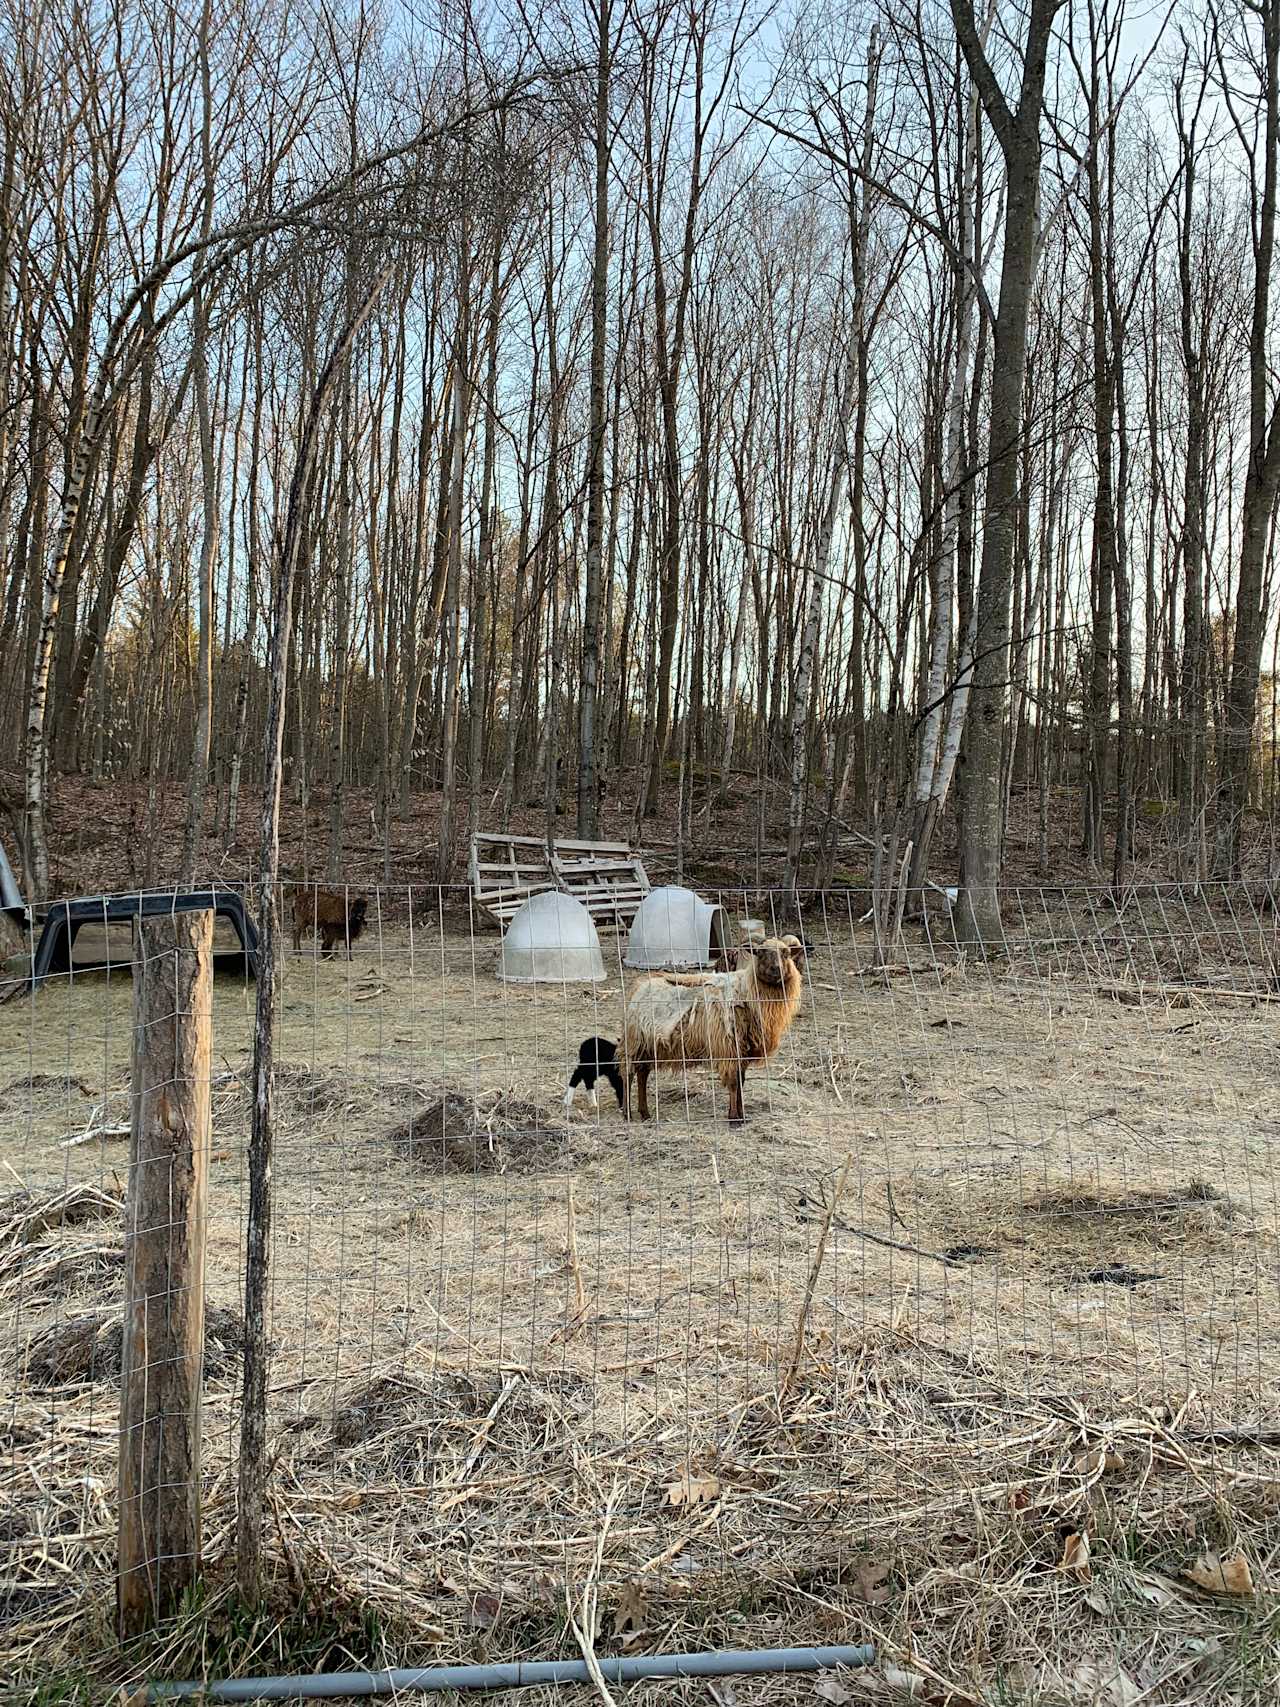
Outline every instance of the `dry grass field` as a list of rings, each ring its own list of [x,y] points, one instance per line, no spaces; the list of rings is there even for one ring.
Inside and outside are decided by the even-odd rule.
[[[599,1113],[563,1109],[565,1079],[583,1036],[617,1034],[626,981],[609,935],[604,985],[505,987],[495,977],[498,937],[451,915],[376,925],[349,962],[290,955],[283,980],[271,1313],[275,1618],[247,1621],[232,1602],[227,1568],[238,1433],[236,1392],[253,988],[231,974],[216,978],[206,1421],[207,1596],[156,1651],[126,1657],[110,1651],[121,1218],[127,1139],[79,1136],[128,1121],[129,978],[81,975],[0,1008],[0,1350],[13,1398],[0,1412],[0,1521],[8,1669],[35,1697],[48,1673],[109,1678],[576,1654],[565,1605],[599,1579],[602,1653],[874,1640],[879,1663],[838,1682],[850,1699],[915,1697],[935,1701],[1265,1701],[1280,1682],[1280,1217],[1274,1147],[1280,1134],[1280,1005],[1272,996],[1272,925],[1254,912],[1154,896],[1115,916],[1068,896],[1012,910],[1009,960],[976,970],[916,932],[884,969],[846,900],[806,910],[809,971],[802,1015],[769,1069],[747,1077],[747,1127],[730,1128],[711,1074],[658,1080],[658,1121],[626,1126],[604,1086]],[[804,1678],[735,1682],[738,1703],[813,1695]],[[1243,1554],[1252,1593],[1208,1593],[1191,1579],[1212,1552],[1237,1590]]]

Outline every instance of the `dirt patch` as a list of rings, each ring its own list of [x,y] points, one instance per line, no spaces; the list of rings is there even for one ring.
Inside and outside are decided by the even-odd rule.
[[[1165,1277],[1156,1273],[1135,1269],[1123,1263],[1112,1263],[1069,1276],[1069,1282],[1093,1285],[1116,1285],[1132,1289],[1145,1284],[1159,1281]]]
[[[1148,1215],[1180,1212],[1189,1206],[1210,1205],[1227,1220],[1234,1216],[1234,1207],[1229,1198],[1206,1181],[1193,1179],[1185,1187],[1173,1185],[1130,1192],[1115,1191],[1108,1193],[1061,1188],[1028,1198],[1025,1205],[1030,1209],[1052,1214],[1115,1215]]]
[[[428,1397],[427,1393],[419,1383],[402,1376],[385,1375],[356,1390],[333,1412],[331,1434],[332,1444],[341,1451],[362,1445],[384,1433],[386,1429],[402,1421]]]
[[[280,1110],[297,1116],[314,1115],[331,1112],[363,1103],[359,1086],[352,1079],[350,1074],[341,1070],[314,1069],[306,1066],[284,1065],[275,1068],[275,1094]],[[250,1086],[250,1073],[246,1070],[245,1085]]]
[[[274,1079],[276,1118],[282,1123],[304,1126],[334,1116],[367,1116],[391,1106],[410,1107],[434,1095],[435,1090],[401,1078],[386,1079],[363,1076],[344,1066],[330,1067],[293,1063],[276,1063]],[[245,1060],[233,1073],[226,1100],[219,1111],[221,1122],[226,1125],[229,1113],[248,1122],[252,1104],[252,1060]]]
[[[123,1346],[123,1325],[121,1313],[88,1313],[56,1324],[34,1337],[17,1362],[18,1373],[28,1386],[43,1391],[90,1384],[118,1384]],[[209,1306],[205,1314],[204,1376],[207,1380],[227,1381],[237,1378],[244,1352],[244,1322],[240,1313],[227,1307]]]
[[[350,1392],[333,1413],[330,1435],[332,1447],[341,1453],[359,1452],[362,1462],[395,1479],[420,1479],[427,1463],[436,1456],[438,1436],[483,1409],[479,1384],[454,1373],[419,1378],[405,1374],[383,1374]]]
[[[433,1173],[537,1173],[563,1155],[569,1134],[565,1125],[551,1121],[538,1105],[504,1093],[492,1093],[475,1098],[448,1089],[388,1135],[391,1146],[417,1170]]]

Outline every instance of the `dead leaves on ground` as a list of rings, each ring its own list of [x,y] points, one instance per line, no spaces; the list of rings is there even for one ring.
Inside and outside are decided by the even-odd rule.
[[[1250,1598],[1256,1593],[1250,1562],[1242,1549],[1237,1548],[1224,1556],[1212,1550],[1204,1552],[1180,1573],[1182,1578],[1207,1593],[1236,1598]],[[1059,1569],[1086,1584],[1092,1580],[1091,1546],[1088,1535],[1082,1531],[1066,1535]],[[1138,1593],[1152,1604],[1167,1604],[1173,1597],[1170,1580],[1150,1573],[1136,1584]]]
[[[1122,1455],[1112,1447],[1099,1447],[1091,1451],[1078,1453],[1073,1460],[1074,1467],[1079,1474],[1090,1479],[1095,1479],[1105,1474],[1124,1470],[1125,1461]]]
[[[721,1486],[718,1478],[711,1474],[695,1474],[687,1468],[676,1481],[665,1487],[665,1502],[676,1510],[687,1509],[692,1510],[704,1504],[709,1504],[720,1498]]]
[[[926,1674],[887,1662],[881,1667],[881,1675],[888,1686],[929,1707],[982,1707],[981,1699],[935,1673]],[[915,1664],[925,1663],[916,1657]]]
[[[1043,1686],[1083,1707],[1135,1707],[1145,1693],[1120,1663],[1111,1656],[1097,1659],[1087,1658],[1077,1663],[1069,1673],[1059,1674],[1052,1668],[1047,1668],[1040,1680]]]
[[[1178,1597],[1178,1585],[1171,1579],[1156,1571],[1147,1571],[1138,1574],[1133,1581],[1133,1587],[1136,1594],[1149,1605],[1161,1607],[1174,1603]]]
[[[1068,1535],[1065,1540],[1063,1557],[1060,1564],[1060,1569],[1070,1574],[1083,1583],[1088,1583],[1092,1579],[1091,1550],[1088,1535],[1082,1532],[1075,1532]]]
[[[886,1663],[881,1670],[886,1683],[891,1687],[905,1693],[914,1699],[924,1699],[928,1686],[927,1681],[921,1674]]]
[[[1213,1551],[1206,1551],[1181,1573],[1184,1578],[1207,1593],[1242,1598],[1252,1597],[1255,1590],[1250,1564],[1242,1549],[1237,1548],[1229,1554],[1221,1555]]]
[[[854,1589],[857,1597],[871,1605],[883,1604],[891,1598],[892,1591],[888,1581],[893,1566],[874,1559],[868,1559],[857,1564],[854,1570]]]
[[[635,1640],[645,1627],[648,1615],[648,1603],[643,1587],[638,1581],[633,1580],[624,1585],[613,1620],[613,1634],[624,1639],[624,1647]]]
[[[832,1707],[845,1707],[855,1699],[853,1693],[843,1685],[835,1675],[827,1675],[820,1678],[814,1687],[814,1694],[822,1701],[828,1703]]]

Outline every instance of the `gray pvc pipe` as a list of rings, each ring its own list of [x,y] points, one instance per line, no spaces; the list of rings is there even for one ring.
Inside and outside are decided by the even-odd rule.
[[[442,1690],[493,1689],[592,1681],[584,1660],[547,1661],[443,1666],[375,1672],[326,1673],[295,1677],[268,1677],[207,1682],[190,1681],[151,1684],[147,1700],[156,1702],[196,1697],[215,1702],[238,1702],[385,1696],[403,1692],[432,1692]],[[818,1670],[836,1666],[859,1667],[874,1663],[875,1649],[869,1645],[808,1647],[610,1658],[600,1657],[597,1664],[607,1683],[624,1683],[654,1678],[706,1677]]]

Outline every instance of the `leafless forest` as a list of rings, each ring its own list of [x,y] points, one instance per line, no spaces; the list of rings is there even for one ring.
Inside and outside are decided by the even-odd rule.
[[[0,470],[0,748],[7,813],[31,895],[48,893],[51,833],[127,788],[183,809],[153,878],[195,877],[256,824],[272,744],[283,741],[285,799],[314,822],[308,875],[338,877],[354,791],[384,848],[417,800],[433,802],[421,876],[459,874],[467,826],[562,812],[582,836],[666,817],[687,845],[773,826],[791,883],[830,881],[843,836],[876,831],[916,889],[959,868],[963,927],[979,942],[993,933],[1011,801],[1049,875],[1052,823],[1091,874],[1121,886],[1143,875],[1269,877],[1278,765],[1272,537],[1280,463],[1273,278],[1280,123],[1280,0],[1145,9],[1116,0],[782,7],[765,0],[595,0],[474,10],[372,4],[10,0],[4,10]]]

